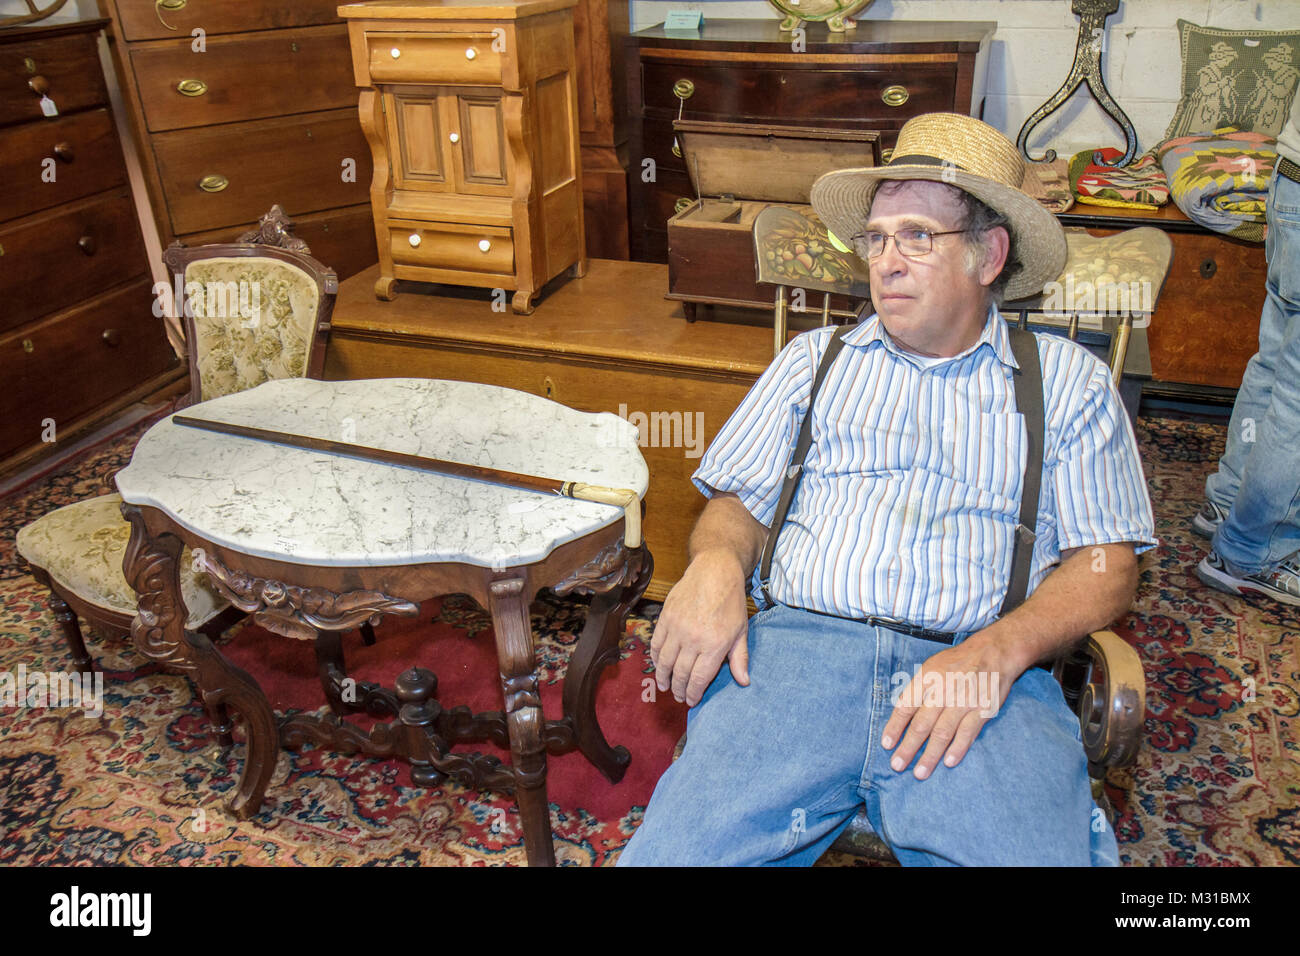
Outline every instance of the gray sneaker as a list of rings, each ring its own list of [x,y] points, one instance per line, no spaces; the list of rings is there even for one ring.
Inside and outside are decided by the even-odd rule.
[[[1220,525],[1226,519],[1228,512],[1213,502],[1207,500],[1201,509],[1194,517],[1191,522],[1191,527],[1194,532],[1206,538],[1212,538]]]
[[[1250,574],[1237,571],[1212,550],[1197,566],[1195,573],[1201,581],[1217,589],[1233,595],[1254,594],[1262,595],[1291,606],[1300,606],[1300,552],[1293,553],[1285,559],[1273,570]]]

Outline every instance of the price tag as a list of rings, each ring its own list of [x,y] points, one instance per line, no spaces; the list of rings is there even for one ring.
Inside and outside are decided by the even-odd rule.
[[[47,95],[43,95],[40,100],[39,104],[43,114],[47,117],[53,117],[58,115],[58,110],[53,100]]]
[[[701,11],[677,10],[669,9],[664,25],[664,31],[699,31],[703,25],[703,16]]]

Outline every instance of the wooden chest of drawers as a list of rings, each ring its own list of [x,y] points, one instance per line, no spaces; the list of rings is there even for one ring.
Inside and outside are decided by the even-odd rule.
[[[407,5],[381,1],[342,5],[339,12],[348,20],[356,86],[360,87],[361,123],[373,153],[376,173],[370,191],[380,263],[376,295],[392,300],[397,279],[513,290],[513,311],[527,314],[540,287],[570,266],[580,275],[585,269],[582,186],[578,171],[579,147],[572,0],[509,0],[496,4]]]
[[[631,34],[626,40],[631,169],[630,182],[630,240],[633,259],[667,260],[666,221],[695,196],[671,128],[674,118],[814,127],[838,127],[880,131],[883,160],[887,161],[902,125],[913,116],[930,111],[953,111],[978,116],[982,113],[987,54],[996,23],[861,21],[852,33],[832,34],[821,24],[808,24],[802,46],[774,20],[710,20],[698,35],[669,34],[661,26]]]
[[[0,473],[22,467],[184,373],[168,342],[161,319],[153,314],[152,280],[98,52],[98,36],[106,20],[0,31],[0,241],[0,443]],[[52,106],[53,116],[42,109],[42,94]]]
[[[275,203],[282,205],[315,256],[345,277],[376,261],[368,197],[372,161],[357,118],[346,26],[337,15],[338,0],[298,0],[267,3],[256,0],[190,0],[155,4],[154,0],[100,0],[100,8],[113,22],[112,48],[162,245],[178,239],[188,245],[233,241]]]

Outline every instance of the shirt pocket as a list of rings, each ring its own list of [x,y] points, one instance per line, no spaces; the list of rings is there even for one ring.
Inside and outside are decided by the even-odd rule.
[[[974,501],[968,500],[966,507],[980,507],[979,499],[993,495],[999,502],[983,501],[983,506],[1000,510],[1008,502],[1018,502],[1023,476],[1027,447],[1024,416],[1018,412],[1002,413],[979,412],[962,409],[940,423],[936,431],[930,433],[925,459],[927,469],[956,483],[964,490],[973,493]]]

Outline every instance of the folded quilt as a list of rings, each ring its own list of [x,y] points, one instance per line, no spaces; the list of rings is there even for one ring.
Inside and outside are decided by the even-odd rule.
[[[1259,133],[1242,131],[1225,126],[1211,132],[1171,138],[1154,149],[1168,179],[1173,200],[1189,218],[1208,229],[1248,241],[1263,242],[1265,228],[1265,206],[1268,187],[1277,158],[1275,138]]]
[[[1125,167],[1106,166],[1095,162],[1094,154],[1099,154],[1103,161],[1113,163],[1124,154],[1113,146],[1095,150],[1091,149],[1075,154],[1069,165],[1069,186],[1080,203],[1105,206],[1155,209],[1169,201],[1169,189],[1165,174],[1154,155],[1149,152],[1137,158],[1132,165]]]

